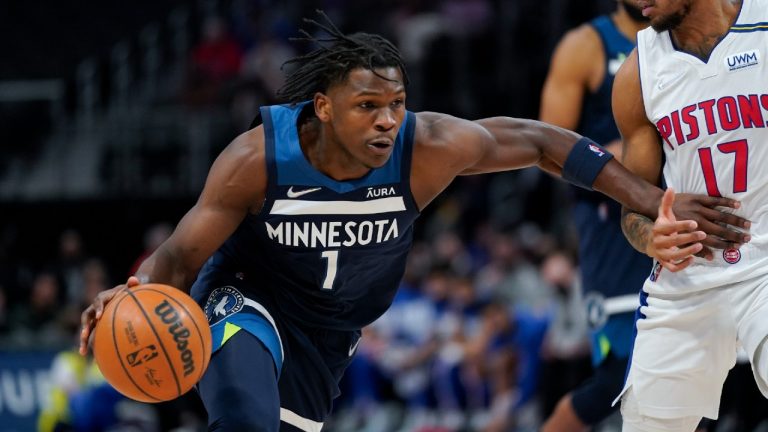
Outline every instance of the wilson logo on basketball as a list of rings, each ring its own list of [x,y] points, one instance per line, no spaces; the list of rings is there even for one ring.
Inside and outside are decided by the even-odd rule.
[[[155,307],[154,311],[163,322],[168,325],[168,330],[172,335],[184,366],[184,376],[190,375],[195,369],[194,359],[192,353],[188,348],[188,340],[190,336],[190,331],[180,322],[178,313],[174,307],[166,300]]]

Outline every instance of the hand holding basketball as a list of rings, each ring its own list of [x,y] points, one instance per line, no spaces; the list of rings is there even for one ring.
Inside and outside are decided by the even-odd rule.
[[[208,365],[211,353],[211,336],[206,316],[193,299],[178,289],[163,284],[149,284],[139,285],[130,280],[127,285],[114,288],[102,298],[102,303],[92,306],[93,310],[83,314],[83,319],[91,317],[98,320],[93,330],[93,351],[96,362],[107,381],[121,393],[135,400],[146,402],[159,402],[174,399],[189,391],[201,378]],[[87,343],[87,329],[84,324],[83,337]],[[99,315],[99,305],[104,307]]]
[[[92,304],[88,306],[81,315],[81,329],[79,351],[80,355],[86,355],[88,351],[89,339],[96,323],[101,318],[105,305],[115,296],[127,288],[136,286],[140,284],[139,279],[134,276],[130,276],[125,284],[103,291],[97,295]]]

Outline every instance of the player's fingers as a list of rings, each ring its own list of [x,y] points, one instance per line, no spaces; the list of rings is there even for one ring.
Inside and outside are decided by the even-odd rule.
[[[93,325],[93,320],[95,315],[95,311],[92,304],[81,315],[81,327],[80,340],[79,351],[81,355],[86,355],[87,351],[89,336],[91,329]]]
[[[660,236],[670,236],[683,233],[700,232],[702,231],[694,231],[697,227],[697,223],[693,221],[679,221],[673,222],[669,221],[665,222],[657,220],[652,228],[653,237]]]
[[[730,198],[720,197],[702,196],[700,199],[701,204],[711,208],[718,207],[726,207],[736,209],[740,208],[741,204],[739,201]]]
[[[715,236],[706,236],[708,237],[701,242],[707,247],[715,249],[739,249],[742,245],[742,243],[736,243],[727,241]]]
[[[670,235],[666,236],[662,235],[658,236],[654,236],[653,242],[654,246],[657,250],[662,250],[677,247],[681,247],[688,244],[697,243],[705,239],[707,235],[701,231],[695,231],[688,233],[679,233],[675,235]]]
[[[693,257],[691,256],[680,261],[673,262],[665,261],[660,261],[663,267],[673,272],[677,272],[682,270],[690,265],[693,261]]]
[[[700,213],[703,219],[701,220],[718,225],[728,225],[745,229],[749,229],[751,226],[751,222],[744,218],[731,213],[726,212],[716,209],[704,207],[706,208],[701,209]]]
[[[110,291],[112,290],[108,290],[103,292],[96,296],[91,307],[93,307],[95,320],[100,319],[103,313],[104,306],[109,299],[105,299],[105,297],[111,298]]]
[[[132,287],[140,285],[140,281],[138,277],[132,276],[130,276],[127,281],[126,284],[127,287]]]
[[[688,232],[692,231],[696,229],[698,225],[695,221],[687,220],[682,221],[657,221],[652,228],[654,235],[670,235],[675,233],[684,232]]]
[[[665,190],[659,208],[659,215],[669,219],[674,220],[674,215],[672,212],[672,207],[674,203],[675,196],[674,191],[671,187]]]
[[[712,261],[714,258],[714,253],[712,249],[708,247],[704,246],[701,251],[695,254],[695,256],[706,259],[708,261]]]
[[[657,248],[655,256],[658,260],[662,261],[675,263],[698,253],[703,249],[703,245],[700,243],[693,243],[691,244],[687,244],[680,247],[661,248]]]
[[[742,233],[729,228],[713,224],[709,227],[708,224],[702,224],[701,230],[707,233],[707,237],[702,241],[705,246],[716,249],[739,248],[743,244],[749,242],[752,237],[748,234]]]

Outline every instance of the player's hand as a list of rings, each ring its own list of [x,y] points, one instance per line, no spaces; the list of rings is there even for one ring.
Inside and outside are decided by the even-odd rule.
[[[673,210],[673,205],[675,201],[675,193],[670,187],[664,194],[659,209],[659,213],[652,230],[652,238],[647,253],[658,261],[665,268],[673,272],[680,271],[691,264],[694,255],[702,251],[704,247],[703,242],[706,237],[706,232],[697,230],[697,222],[692,220],[684,220],[678,221]]]
[[[708,236],[702,241],[703,247],[698,255],[711,260],[713,256],[712,249],[719,249],[738,248],[743,244],[749,242],[751,238],[748,234],[733,228],[749,229],[751,224],[748,220],[718,208],[739,209],[740,202],[728,198],[689,194],[676,194],[672,211],[679,219],[684,220],[695,221],[699,230],[705,232]]]
[[[140,284],[138,277],[130,276],[126,283],[104,291],[98,294],[91,305],[81,314],[81,328],[79,351],[81,355],[86,355],[88,351],[89,340],[91,333],[97,322],[101,317],[105,306],[110,301],[119,293],[126,289]]]

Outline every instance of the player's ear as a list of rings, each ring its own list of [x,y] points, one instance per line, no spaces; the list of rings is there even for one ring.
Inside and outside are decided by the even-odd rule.
[[[323,122],[328,122],[331,118],[332,110],[330,98],[326,95],[319,92],[314,95],[314,105],[315,113],[319,120]]]

